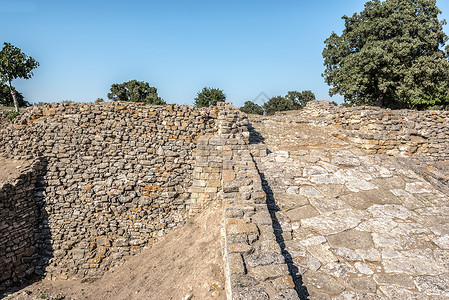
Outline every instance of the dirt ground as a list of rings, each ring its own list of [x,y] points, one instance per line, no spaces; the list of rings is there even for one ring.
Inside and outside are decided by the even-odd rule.
[[[210,207],[183,226],[174,230],[149,247],[95,281],[85,282],[78,280],[59,280],[55,281],[43,280],[28,286],[4,298],[7,299],[138,299],[225,299],[223,261],[221,250],[221,236],[220,231],[221,207]]]
[[[0,184],[7,181],[17,176],[20,171],[27,163],[26,161],[8,159],[1,156],[0,157]]]

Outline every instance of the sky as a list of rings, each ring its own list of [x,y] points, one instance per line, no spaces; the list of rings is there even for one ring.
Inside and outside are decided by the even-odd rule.
[[[285,0],[273,1],[233,0],[221,1],[189,0],[146,1],[84,0],[71,1],[29,0],[0,0],[0,43],[9,42],[41,63],[30,80],[17,79],[12,83],[30,103],[64,101],[91,102],[101,97],[106,100],[111,84],[124,82],[134,79],[147,82],[158,89],[159,96],[169,103],[192,104],[197,93],[204,87],[221,88],[231,103],[241,107],[245,101],[251,100],[261,104],[265,97],[256,97],[262,93],[269,97],[283,95],[292,90],[312,90],[318,99],[342,102],[342,96],[329,97],[329,88],[321,75],[324,70],[322,54],[325,39],[334,31],[340,35],[344,27],[343,15],[351,15],[364,9],[365,0],[344,0],[301,1]],[[449,0],[437,0],[437,5],[443,13],[440,18],[449,19]],[[445,25],[445,32],[449,34],[449,28]]]

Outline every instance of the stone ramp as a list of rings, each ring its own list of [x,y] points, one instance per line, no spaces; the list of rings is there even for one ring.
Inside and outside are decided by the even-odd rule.
[[[250,121],[259,141],[264,140],[269,151],[268,156],[255,160],[261,175],[269,206],[279,225],[281,247],[291,270],[296,270],[293,280],[302,299],[449,299],[449,199],[444,193],[426,181],[422,173],[416,172],[404,160],[378,155],[369,155],[337,137],[338,128],[332,127],[319,127],[292,121],[291,116],[251,117]],[[436,170],[444,174],[444,167]]]

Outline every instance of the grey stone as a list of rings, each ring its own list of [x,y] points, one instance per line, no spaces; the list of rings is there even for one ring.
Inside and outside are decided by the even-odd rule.
[[[443,281],[437,278],[433,277],[417,277],[414,281],[419,291],[420,291],[428,295],[438,295],[445,296],[449,297],[449,285]]]
[[[317,190],[314,187],[310,186],[304,186],[300,188],[300,194],[309,198],[319,197],[323,197],[323,195]]]
[[[406,183],[406,185],[405,190],[413,194],[430,193],[432,192],[432,187],[427,184],[423,182],[415,182],[411,183]]]
[[[335,198],[311,198],[310,201],[311,205],[317,209],[320,213],[327,213],[339,210],[346,210],[352,208],[344,202]]]
[[[414,289],[415,285],[412,277],[407,275],[401,274],[375,274],[373,278],[379,284],[383,285],[387,285],[401,287],[409,289]]]
[[[250,255],[246,258],[246,260],[247,264],[252,267],[269,265],[270,264],[283,264],[284,262],[284,257],[279,253],[255,253]]]
[[[354,266],[356,267],[359,272],[365,275],[373,275],[374,273],[374,272],[368,265],[357,262]]]
[[[439,275],[448,271],[437,264],[433,257],[431,250],[416,250],[402,251],[400,257],[396,257],[392,259],[384,259],[382,263],[384,267],[385,272],[390,273],[402,273],[409,274],[413,276],[424,275]]]
[[[260,282],[259,281],[252,277],[244,274],[231,274],[231,279],[230,277],[232,287],[234,288],[247,287],[251,287],[256,285]]]
[[[359,277],[357,278],[347,278],[346,277],[345,282],[349,287],[357,292],[369,293],[373,293],[376,292],[377,288],[377,284],[376,283],[372,278],[368,277]]]
[[[233,300],[269,300],[269,296],[266,292],[266,290],[262,287],[247,287],[243,288],[239,288],[234,290],[232,296]]]
[[[413,216],[412,215],[412,214],[409,210],[402,206],[398,205],[374,205],[370,207],[369,206],[368,211],[376,218],[395,218],[405,220]]]
[[[279,277],[284,276],[289,274],[288,268],[286,264],[278,264],[276,265],[271,265],[259,266],[251,268],[250,272],[256,279],[260,281],[264,281],[268,279],[274,279]]]
[[[306,286],[310,286],[322,292],[333,294],[337,294],[342,292],[346,289],[340,282],[333,277],[327,274],[321,272],[317,272],[309,270],[303,276],[303,281]]]
[[[449,270],[449,251],[447,250],[435,250],[434,253],[436,260],[440,266],[444,267]]]
[[[362,259],[360,255],[354,250],[346,248],[337,248],[339,249],[334,249],[334,252],[338,255],[349,261],[361,261]]]
[[[327,239],[329,243],[332,247],[339,248],[365,249],[373,248],[374,246],[370,233],[368,232],[352,229],[342,232],[338,233],[334,235],[328,236]]]
[[[311,218],[301,220],[301,226],[305,228],[309,228],[314,230],[321,234],[325,235],[329,235],[338,233],[355,227],[361,223],[365,219],[369,217],[368,213],[364,211],[347,210],[343,210],[325,214]]]
[[[314,257],[320,261],[320,263],[324,265],[329,263],[338,261],[338,260],[333,253],[329,250],[329,246],[327,245],[320,244],[318,245],[312,245],[307,247],[307,249],[313,257]]]
[[[286,214],[292,222],[296,221],[301,221],[299,220],[317,216],[319,214],[317,210],[310,205],[306,205],[304,206],[298,207],[288,211],[287,210]]]
[[[380,289],[389,299],[402,299],[406,300],[425,299],[430,299],[424,294],[413,291],[407,290],[407,289],[390,286],[381,286]]]
[[[433,239],[433,241],[436,245],[442,249],[449,249],[449,235],[446,235]]]
[[[286,290],[282,290],[278,295],[276,295],[274,299],[277,300],[300,300],[300,299],[297,292],[293,289],[284,289]]]

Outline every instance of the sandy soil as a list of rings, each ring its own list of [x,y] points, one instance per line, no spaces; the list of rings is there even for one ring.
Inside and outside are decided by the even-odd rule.
[[[22,167],[26,165],[28,163],[25,161],[8,159],[0,156],[0,184],[7,181],[8,179],[12,179],[16,177],[20,171]]]
[[[43,280],[28,286],[4,298],[7,299],[130,299],[225,299],[223,265],[220,230],[221,207],[210,207],[183,226],[174,230],[157,242],[130,259],[124,264],[115,268],[97,280],[88,282],[77,280],[59,280],[55,281]]]

